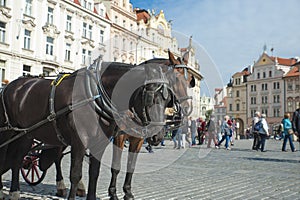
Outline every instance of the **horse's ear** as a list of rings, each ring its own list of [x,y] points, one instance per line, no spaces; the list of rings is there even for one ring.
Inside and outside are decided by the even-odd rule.
[[[188,51],[183,55],[182,59],[186,66],[188,63],[189,55],[189,51]]]
[[[173,54],[173,53],[170,52],[170,50],[168,50],[169,60],[171,65],[179,64],[178,63],[178,62],[175,58]]]

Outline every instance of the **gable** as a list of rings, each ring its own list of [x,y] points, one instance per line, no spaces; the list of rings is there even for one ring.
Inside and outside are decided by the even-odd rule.
[[[254,66],[271,65],[273,65],[276,63],[265,53],[263,53],[256,63],[255,62]]]

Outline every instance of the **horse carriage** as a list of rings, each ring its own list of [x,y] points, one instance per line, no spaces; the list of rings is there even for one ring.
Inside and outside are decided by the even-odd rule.
[[[63,74],[54,81],[36,77],[28,77],[20,78],[12,82],[2,91],[0,99],[0,154],[5,156],[0,158],[0,176],[11,168],[12,176],[10,192],[12,200],[19,199],[19,172],[20,168],[26,182],[32,185],[36,185],[42,181],[49,166],[54,162],[58,162],[57,171],[60,167],[60,163],[65,148],[70,145],[71,161],[70,178],[71,184],[68,199],[75,199],[75,195],[82,176],[82,163],[87,148],[90,152],[89,181],[87,199],[96,199],[96,189],[102,155],[113,137],[114,146],[111,170],[112,176],[108,192],[111,200],[118,199],[116,192],[116,181],[120,168],[120,159],[126,138],[130,142],[126,175],[123,187],[124,199],[134,199],[131,190],[131,182],[138,153],[143,143],[143,138],[147,138],[151,144],[158,144],[164,135],[162,130],[165,123],[164,114],[166,107],[173,107],[179,116],[188,115],[191,111],[191,104],[188,100],[186,83],[193,85],[193,77],[187,77],[186,58],[176,60],[171,52],[169,52],[169,59],[153,59],[136,66],[122,63],[104,63],[99,57],[90,67],[79,70],[71,74]],[[51,159],[47,156],[41,156],[49,150],[57,151]],[[2,182],[0,182],[0,199],[3,199]]]

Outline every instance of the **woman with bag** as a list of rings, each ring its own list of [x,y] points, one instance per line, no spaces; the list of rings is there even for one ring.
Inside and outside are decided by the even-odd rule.
[[[290,118],[290,114],[288,113],[287,112],[284,116],[284,118],[281,123],[283,124],[283,142],[282,151],[286,152],[287,151],[286,148],[287,140],[289,140],[290,145],[292,152],[295,152],[296,150],[293,143],[293,133],[294,133],[292,128],[292,124],[289,118]]]

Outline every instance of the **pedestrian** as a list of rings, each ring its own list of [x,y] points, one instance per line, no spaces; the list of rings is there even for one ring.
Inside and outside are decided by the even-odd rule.
[[[172,127],[173,131],[172,129],[172,135],[171,137],[174,144],[174,149],[180,149],[181,147],[181,134],[182,130],[180,126],[181,124],[181,118],[180,116],[176,116],[174,119],[174,127]]]
[[[191,134],[192,146],[196,145],[196,120],[192,119],[192,117],[189,118],[190,123],[189,121],[190,130]]]
[[[300,145],[300,103],[299,101],[298,110],[297,108],[293,114],[292,123],[293,130],[295,134],[298,138],[299,143]]]
[[[190,138],[190,135],[188,123],[188,119],[186,117],[183,119],[182,134],[182,148],[185,148],[185,143],[188,142],[189,146],[190,148],[191,146],[191,142],[189,138]]]
[[[217,146],[218,149],[224,140],[225,140],[225,148],[228,150],[230,150],[229,144],[231,135],[232,135],[231,126],[232,124],[230,120],[229,121],[229,117],[227,114],[224,118],[224,119],[221,125],[221,130],[222,138],[219,142]]]
[[[236,120],[234,119],[230,120],[232,121],[232,126],[231,130],[232,130],[231,142],[231,146],[234,146],[234,142],[236,135],[236,127],[237,129],[236,124]]]
[[[256,111],[254,115],[254,117],[252,121],[252,129],[251,129],[254,140],[253,141],[252,150],[258,150],[258,148],[259,140],[260,140],[258,131],[254,129],[255,125],[260,119],[261,115],[260,112]]]
[[[296,150],[293,143],[293,134],[294,132],[292,128],[292,124],[289,118],[290,118],[290,114],[288,113],[287,112],[284,116],[284,118],[281,123],[283,124],[283,140],[282,151],[286,152],[287,151],[286,148],[286,144],[288,139],[289,141],[290,147],[292,152],[295,152]]]
[[[261,114],[261,120],[260,118],[262,125],[262,126],[259,131],[259,136],[260,138],[257,150],[259,149],[260,146],[261,152],[265,152],[265,147],[266,137],[269,136],[269,129],[268,124],[266,120],[266,114],[262,113],[264,114]]]
[[[216,137],[216,131],[215,118],[213,115],[209,118],[211,119],[209,120],[207,125],[208,139],[207,148],[210,148],[211,146],[211,141],[213,140],[215,146],[217,149],[218,143]]]
[[[202,145],[204,141],[205,132],[205,128],[206,124],[205,119],[204,121],[202,117],[199,117],[198,122],[198,126],[197,130],[198,134],[198,138],[199,142],[198,145]]]

